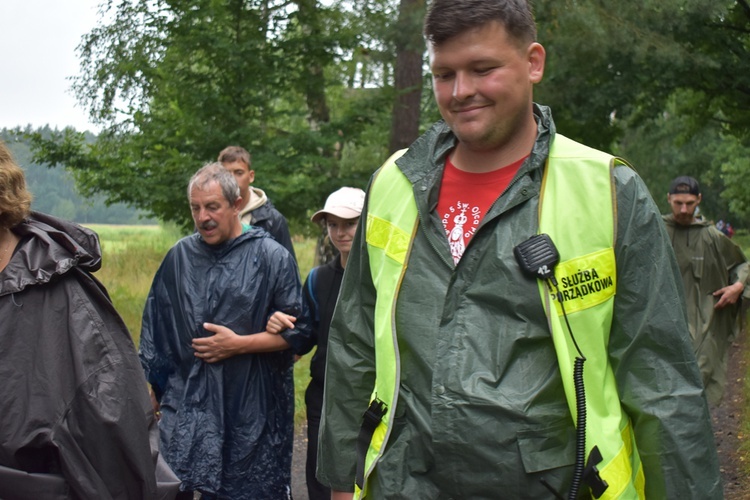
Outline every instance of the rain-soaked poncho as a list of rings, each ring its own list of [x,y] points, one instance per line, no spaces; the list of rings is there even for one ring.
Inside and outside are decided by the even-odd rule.
[[[687,226],[677,224],[671,214],[664,218],[680,269],[685,290],[689,327],[694,349],[702,375],[708,400],[713,404],[719,404],[725,390],[729,346],[739,331],[739,303],[719,309],[714,309],[717,299],[712,293],[737,281],[746,282],[750,271],[747,261],[741,249],[710,222],[700,219]]]
[[[9,263],[0,275],[0,469],[0,499],[89,499],[148,500],[174,498],[179,482],[158,455],[158,428],[135,347],[127,329],[111,303],[104,288],[90,274],[101,267],[101,254],[96,234],[85,228],[43,214],[33,213],[29,218],[12,229],[21,239]]]
[[[162,451],[167,461],[183,482],[182,488],[235,500],[289,498],[293,436],[293,354],[307,342],[307,313],[303,310],[300,280],[293,256],[261,229],[253,228],[233,240],[214,246],[206,244],[197,233],[182,239],[169,251],[155,277],[145,306],[140,343],[140,355],[147,377],[160,401],[162,416],[160,423]],[[296,316],[298,328],[281,333],[292,348],[279,352],[239,355],[210,365],[195,357],[191,344],[192,338],[212,335],[201,327],[204,322],[224,325],[241,336],[264,331],[269,315],[277,310]]]
[[[420,222],[411,241],[408,265],[401,279],[394,319],[398,337],[400,388],[391,435],[368,483],[368,499],[544,499],[554,497],[541,480],[562,495],[568,491],[575,461],[575,429],[564,391],[557,358],[536,281],[523,275],[512,250],[537,232],[542,174],[554,128],[548,108],[535,107],[538,128],[536,144],[511,183],[486,213],[457,266],[453,262],[448,241],[436,206],[445,159],[457,141],[445,122],[438,123],[413,144],[396,163],[413,185]],[[609,335],[608,350],[622,407],[631,419],[645,475],[647,499],[719,499],[722,495],[718,463],[706,402],[690,342],[676,263],[659,213],[643,182],[629,167],[615,167],[613,176],[617,200],[616,256],[617,284],[611,332],[576,332],[576,335]],[[354,486],[357,436],[374,387],[375,365],[372,335],[375,293],[363,230],[369,221],[367,205],[352,247],[330,331],[317,477],[322,483],[344,491]]]

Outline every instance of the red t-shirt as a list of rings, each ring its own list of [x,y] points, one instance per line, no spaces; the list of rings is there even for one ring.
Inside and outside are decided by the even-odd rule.
[[[447,158],[440,191],[437,209],[448,237],[452,256],[455,264],[457,264],[485,214],[494,202],[506,188],[526,158],[521,159],[511,164],[493,171],[482,173],[473,173],[460,170]]]

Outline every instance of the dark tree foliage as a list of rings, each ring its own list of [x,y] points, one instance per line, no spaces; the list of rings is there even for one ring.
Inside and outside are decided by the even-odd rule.
[[[61,163],[74,170],[84,193],[106,193],[110,201],[133,204],[164,220],[190,225],[185,189],[189,177],[205,162],[214,161],[221,148],[234,143],[251,151],[257,186],[265,190],[280,210],[290,219],[303,220],[308,210],[321,205],[324,194],[344,182],[363,186],[381,158],[373,158],[371,165],[341,165],[343,145],[356,146],[363,132],[385,114],[379,104],[380,94],[364,89],[346,94],[339,58],[356,53],[362,46],[352,14],[339,6],[325,7],[315,0],[282,1],[142,0],[109,1],[104,3],[101,25],[85,37],[79,48],[82,74],[76,78],[74,88],[79,99],[104,128],[94,144],[87,144],[81,135],[69,129],[48,140],[38,136],[33,137],[38,160],[52,164]],[[337,104],[345,103],[331,112],[329,94]],[[370,70],[382,71],[383,64]]]
[[[228,144],[239,144],[252,151],[258,186],[266,190],[288,219],[302,223],[313,209],[322,205],[327,194],[341,185],[365,186],[368,178],[392,150],[408,145],[415,135],[439,117],[429,87],[420,32],[424,0],[339,0],[323,4],[318,0],[106,0],[100,25],[84,38],[80,47],[81,73],[74,83],[78,98],[105,128],[92,145],[70,130],[48,140],[35,136],[35,149],[38,161],[63,163],[74,171],[80,187],[88,194],[105,193],[110,201],[129,203],[163,219],[189,224],[184,189],[189,176]],[[749,0],[645,0],[641,2],[616,2],[609,0],[535,0],[540,40],[548,52],[545,80],[536,88],[535,101],[552,106],[558,130],[574,139],[639,160],[635,164],[658,200],[665,178],[692,171],[723,200],[714,209],[737,216],[750,214],[750,190],[744,189],[750,175],[750,12]]]
[[[80,223],[133,224],[154,223],[153,219],[149,221],[136,210],[123,204],[107,204],[103,196],[85,197],[78,193],[72,173],[63,167],[49,168],[34,162],[30,146],[25,138],[27,134],[35,133],[47,138],[60,131],[47,126],[33,129],[29,126],[10,129],[0,129],[0,138],[9,148],[17,164],[23,168],[28,188],[33,195],[32,210],[49,214]],[[93,136],[88,135],[86,140],[93,140]]]
[[[541,41],[548,50],[547,74],[538,91],[541,100],[555,105],[556,120],[565,125],[568,134],[596,147],[610,147],[626,128],[659,116],[665,109],[667,101],[676,91],[688,89],[704,93],[702,107],[705,113],[699,120],[712,119],[719,109],[725,115],[733,114],[749,103],[750,95],[739,91],[739,86],[729,82],[730,68],[737,68],[735,59],[726,53],[728,46],[741,41],[737,37],[743,30],[747,40],[748,18],[733,22],[741,2],[728,1],[676,0],[636,2],[620,2],[589,0],[538,0],[536,9]],[[740,64],[750,73],[750,57]],[[741,49],[748,56],[748,48]]]
[[[693,173],[710,190],[703,207],[716,219],[727,213],[735,218],[750,216],[750,191],[741,187],[750,181],[750,165],[747,160],[750,146],[750,45],[750,7],[747,0],[669,0],[634,2],[619,2],[595,0],[536,0],[535,5],[541,41],[548,51],[547,72],[536,96],[539,101],[552,106],[557,126],[566,135],[598,148],[616,151],[636,161],[637,168],[660,204],[670,179],[683,173]]]

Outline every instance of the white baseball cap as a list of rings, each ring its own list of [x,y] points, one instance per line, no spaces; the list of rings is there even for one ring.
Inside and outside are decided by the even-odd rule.
[[[359,217],[363,209],[365,197],[365,193],[362,189],[350,187],[342,187],[328,196],[324,208],[313,214],[311,218],[312,222],[317,222],[323,218],[327,213],[344,219],[351,219]]]

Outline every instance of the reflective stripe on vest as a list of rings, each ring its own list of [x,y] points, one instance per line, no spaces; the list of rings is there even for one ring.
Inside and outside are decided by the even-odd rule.
[[[562,259],[555,272],[577,341],[587,359],[584,372],[588,410],[586,456],[593,446],[598,446],[604,458],[598,466],[601,475],[610,485],[601,498],[635,499],[644,497],[644,480],[629,421],[622,411],[607,351],[616,281],[613,245],[616,215],[610,173],[613,157],[581,145],[557,134],[551,147],[540,200],[540,231],[550,234]],[[355,498],[363,498],[367,489],[367,480],[383,451],[391,431],[398,395],[400,370],[395,321],[396,302],[399,288],[408,264],[408,257],[418,224],[418,216],[412,185],[394,163],[406,150],[394,154],[381,168],[370,186],[366,227],[366,238],[373,282],[377,292],[374,319],[376,362],[376,383],[371,399],[379,398],[389,409],[374,434],[365,461],[365,483],[362,491],[355,487]],[[569,407],[575,419],[575,395],[572,370],[575,351],[567,331],[560,323],[559,306],[540,281],[540,292],[548,318]],[[598,336],[588,336],[587,332],[603,332]],[[559,314],[549,314],[553,306]]]
[[[377,291],[374,318],[374,331],[376,354],[376,379],[371,401],[377,398],[387,405],[388,410],[373,434],[369,449],[365,457],[364,472],[364,487],[361,492],[355,484],[355,498],[361,498],[366,493],[367,479],[383,451],[392,427],[392,417],[395,413],[400,377],[400,360],[398,354],[395,321],[396,302],[401,281],[407,267],[407,256],[417,227],[418,217],[416,204],[411,191],[411,185],[394,163],[405,153],[405,149],[393,154],[378,172],[369,190],[369,199],[377,200],[374,212],[368,211],[365,232],[373,283]],[[390,205],[387,219],[380,217],[385,199]],[[400,195],[394,200],[391,191],[394,186]]]

